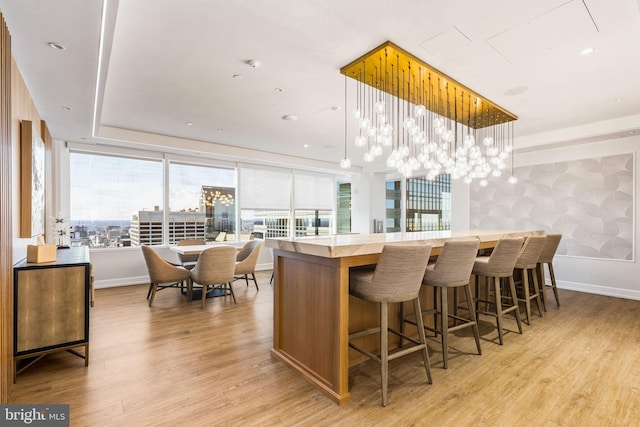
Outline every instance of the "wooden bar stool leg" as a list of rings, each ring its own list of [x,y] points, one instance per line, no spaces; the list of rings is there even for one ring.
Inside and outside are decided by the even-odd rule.
[[[442,336],[441,340],[442,342],[443,358],[443,364],[445,369],[449,368],[448,367],[448,294],[447,287],[439,287],[440,291],[441,311],[442,332]]]
[[[381,377],[382,399],[382,406],[386,406],[387,404],[388,369],[388,303],[382,302],[380,307],[381,317],[380,339],[381,355]]]
[[[429,359],[427,346],[426,341],[426,336],[424,328],[424,324],[421,316],[416,316],[416,320],[418,332],[419,339],[420,343],[424,344],[424,347],[422,351],[422,355],[429,384],[432,384],[432,380],[430,368],[430,363]],[[421,313],[421,308],[419,298],[417,298],[413,301],[414,307],[414,312]]]
[[[481,350],[477,317],[475,311],[473,310],[471,294],[470,285],[466,285],[464,288],[469,309],[469,315],[471,320],[474,324],[472,328],[477,347],[478,353],[480,355],[482,354]]]
[[[525,307],[526,313],[526,321],[527,325],[531,325],[530,316],[531,318],[531,309],[530,296],[529,287],[528,274],[527,270],[522,270],[522,285],[524,296]]]
[[[532,269],[528,271],[530,271],[532,278],[532,286],[535,292],[535,300],[539,315],[542,317],[544,316],[543,313],[542,307],[543,305],[541,301],[541,295],[539,290],[537,274],[536,269]]]
[[[515,284],[513,277],[514,276],[510,276],[508,280],[509,280],[510,291],[513,303],[515,307],[514,314],[517,324],[520,335],[521,334],[523,333],[522,329],[521,318],[518,303],[516,291]]]
[[[546,298],[546,290],[544,272],[544,264],[538,263],[534,272],[535,276],[537,277],[538,285],[538,292],[540,296],[540,301],[541,299],[543,309],[546,313],[547,309]]]
[[[551,280],[551,284],[554,294],[557,305],[558,306],[560,306],[558,293],[554,271],[552,263],[548,263],[548,266]]]
[[[495,303],[496,307],[496,321],[499,337],[499,341],[500,345],[503,345],[503,340],[502,317],[502,305],[500,289],[500,278],[494,276],[493,280],[494,290]]]

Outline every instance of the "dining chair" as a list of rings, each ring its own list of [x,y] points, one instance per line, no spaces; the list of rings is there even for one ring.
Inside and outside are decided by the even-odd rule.
[[[234,274],[234,280],[245,279],[247,287],[249,285],[248,276],[250,273],[258,291],[259,289],[255,274],[255,270],[258,257],[262,245],[262,241],[258,240],[250,240],[245,244],[241,250],[237,252],[235,269]]]
[[[189,282],[189,270],[181,266],[176,266],[168,262],[162,257],[152,248],[146,245],[142,245],[142,250],[150,279],[149,291],[147,297],[149,300],[149,307],[153,306],[152,305],[157,291],[171,287],[178,287],[182,288],[185,280]]]
[[[416,351],[421,351],[429,385],[432,381],[424,327],[421,316],[417,316],[418,340],[404,334],[389,327],[388,308],[390,303],[402,303],[412,301],[416,314],[421,312],[419,297],[420,288],[431,250],[431,245],[402,246],[398,245],[384,245],[375,270],[365,269],[351,271],[349,277],[349,293],[355,297],[368,301],[380,304],[380,326],[367,329],[349,334],[349,346],[372,359],[380,363],[382,398],[382,406],[387,406],[388,365],[389,361]],[[380,356],[372,353],[356,344],[354,340],[373,334],[380,334]],[[388,337],[389,331],[414,343],[414,346],[402,348],[389,353]]]
[[[191,302],[193,290],[193,285],[198,283],[202,288],[201,308],[204,308],[208,287],[211,286],[222,285],[225,295],[227,295],[226,291],[228,290],[233,299],[234,303],[236,303],[235,297],[231,283],[234,279],[235,263],[237,249],[232,246],[217,246],[202,251],[194,268],[190,270],[190,279],[188,289],[188,298]]]
[[[183,266],[188,269],[192,269],[194,267],[197,260],[200,254],[178,254],[178,256],[182,265]],[[177,246],[189,246],[206,245],[206,241],[203,239],[183,239],[177,242]]]

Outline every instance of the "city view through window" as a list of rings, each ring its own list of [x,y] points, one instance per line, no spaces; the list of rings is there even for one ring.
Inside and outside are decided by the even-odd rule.
[[[291,215],[289,210],[259,209],[241,209],[239,223],[235,219],[237,197],[235,183],[236,170],[176,163],[169,163],[169,208],[166,240],[163,235],[164,216],[163,201],[163,161],[71,152],[70,159],[70,222],[69,244],[74,245],[84,245],[94,248],[104,248],[163,244],[165,240],[170,244],[186,238],[199,238],[209,241],[230,241],[289,236]],[[326,235],[332,232],[332,210],[294,210],[295,236]],[[346,228],[345,220],[341,220],[342,228]],[[347,223],[350,229],[350,215]]]

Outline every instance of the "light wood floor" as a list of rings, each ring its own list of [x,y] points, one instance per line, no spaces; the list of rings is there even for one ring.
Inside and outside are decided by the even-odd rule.
[[[566,291],[561,291],[561,308],[552,303],[545,318],[534,316],[531,327],[524,325],[524,335],[506,333],[504,346],[495,345],[496,335],[488,318],[482,319],[483,355],[461,354],[460,350],[474,352],[473,339],[468,336],[452,336],[449,369],[442,369],[439,343],[430,343],[433,384],[428,386],[419,354],[394,361],[390,365],[389,407],[381,408],[378,367],[371,360],[350,370],[352,401],[340,408],[292,371],[271,357],[273,288],[268,284],[270,272],[259,273],[260,291],[236,281],[237,306],[228,298],[209,299],[203,311],[198,301],[189,305],[174,288],[159,292],[151,310],[146,303],[146,285],[96,290],[96,303],[91,312],[91,362],[86,369],[82,360],[65,353],[50,355],[20,375],[10,394],[10,403],[70,403],[71,426],[222,425],[342,425],[346,426],[405,425],[490,426],[532,425],[537,426],[640,426],[640,302]],[[507,328],[515,330],[515,322],[507,320]]]

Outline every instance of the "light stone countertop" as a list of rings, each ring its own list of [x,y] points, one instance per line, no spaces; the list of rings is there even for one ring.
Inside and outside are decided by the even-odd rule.
[[[545,234],[544,230],[515,231],[511,230],[465,230],[463,231],[443,231],[396,233],[364,234],[352,234],[287,238],[269,238],[265,240],[265,247],[292,252],[329,258],[337,258],[349,256],[373,254],[381,252],[384,245],[389,244],[430,244],[435,247],[442,246],[446,240],[476,238],[483,242],[495,241],[504,236],[517,236],[538,235]]]

